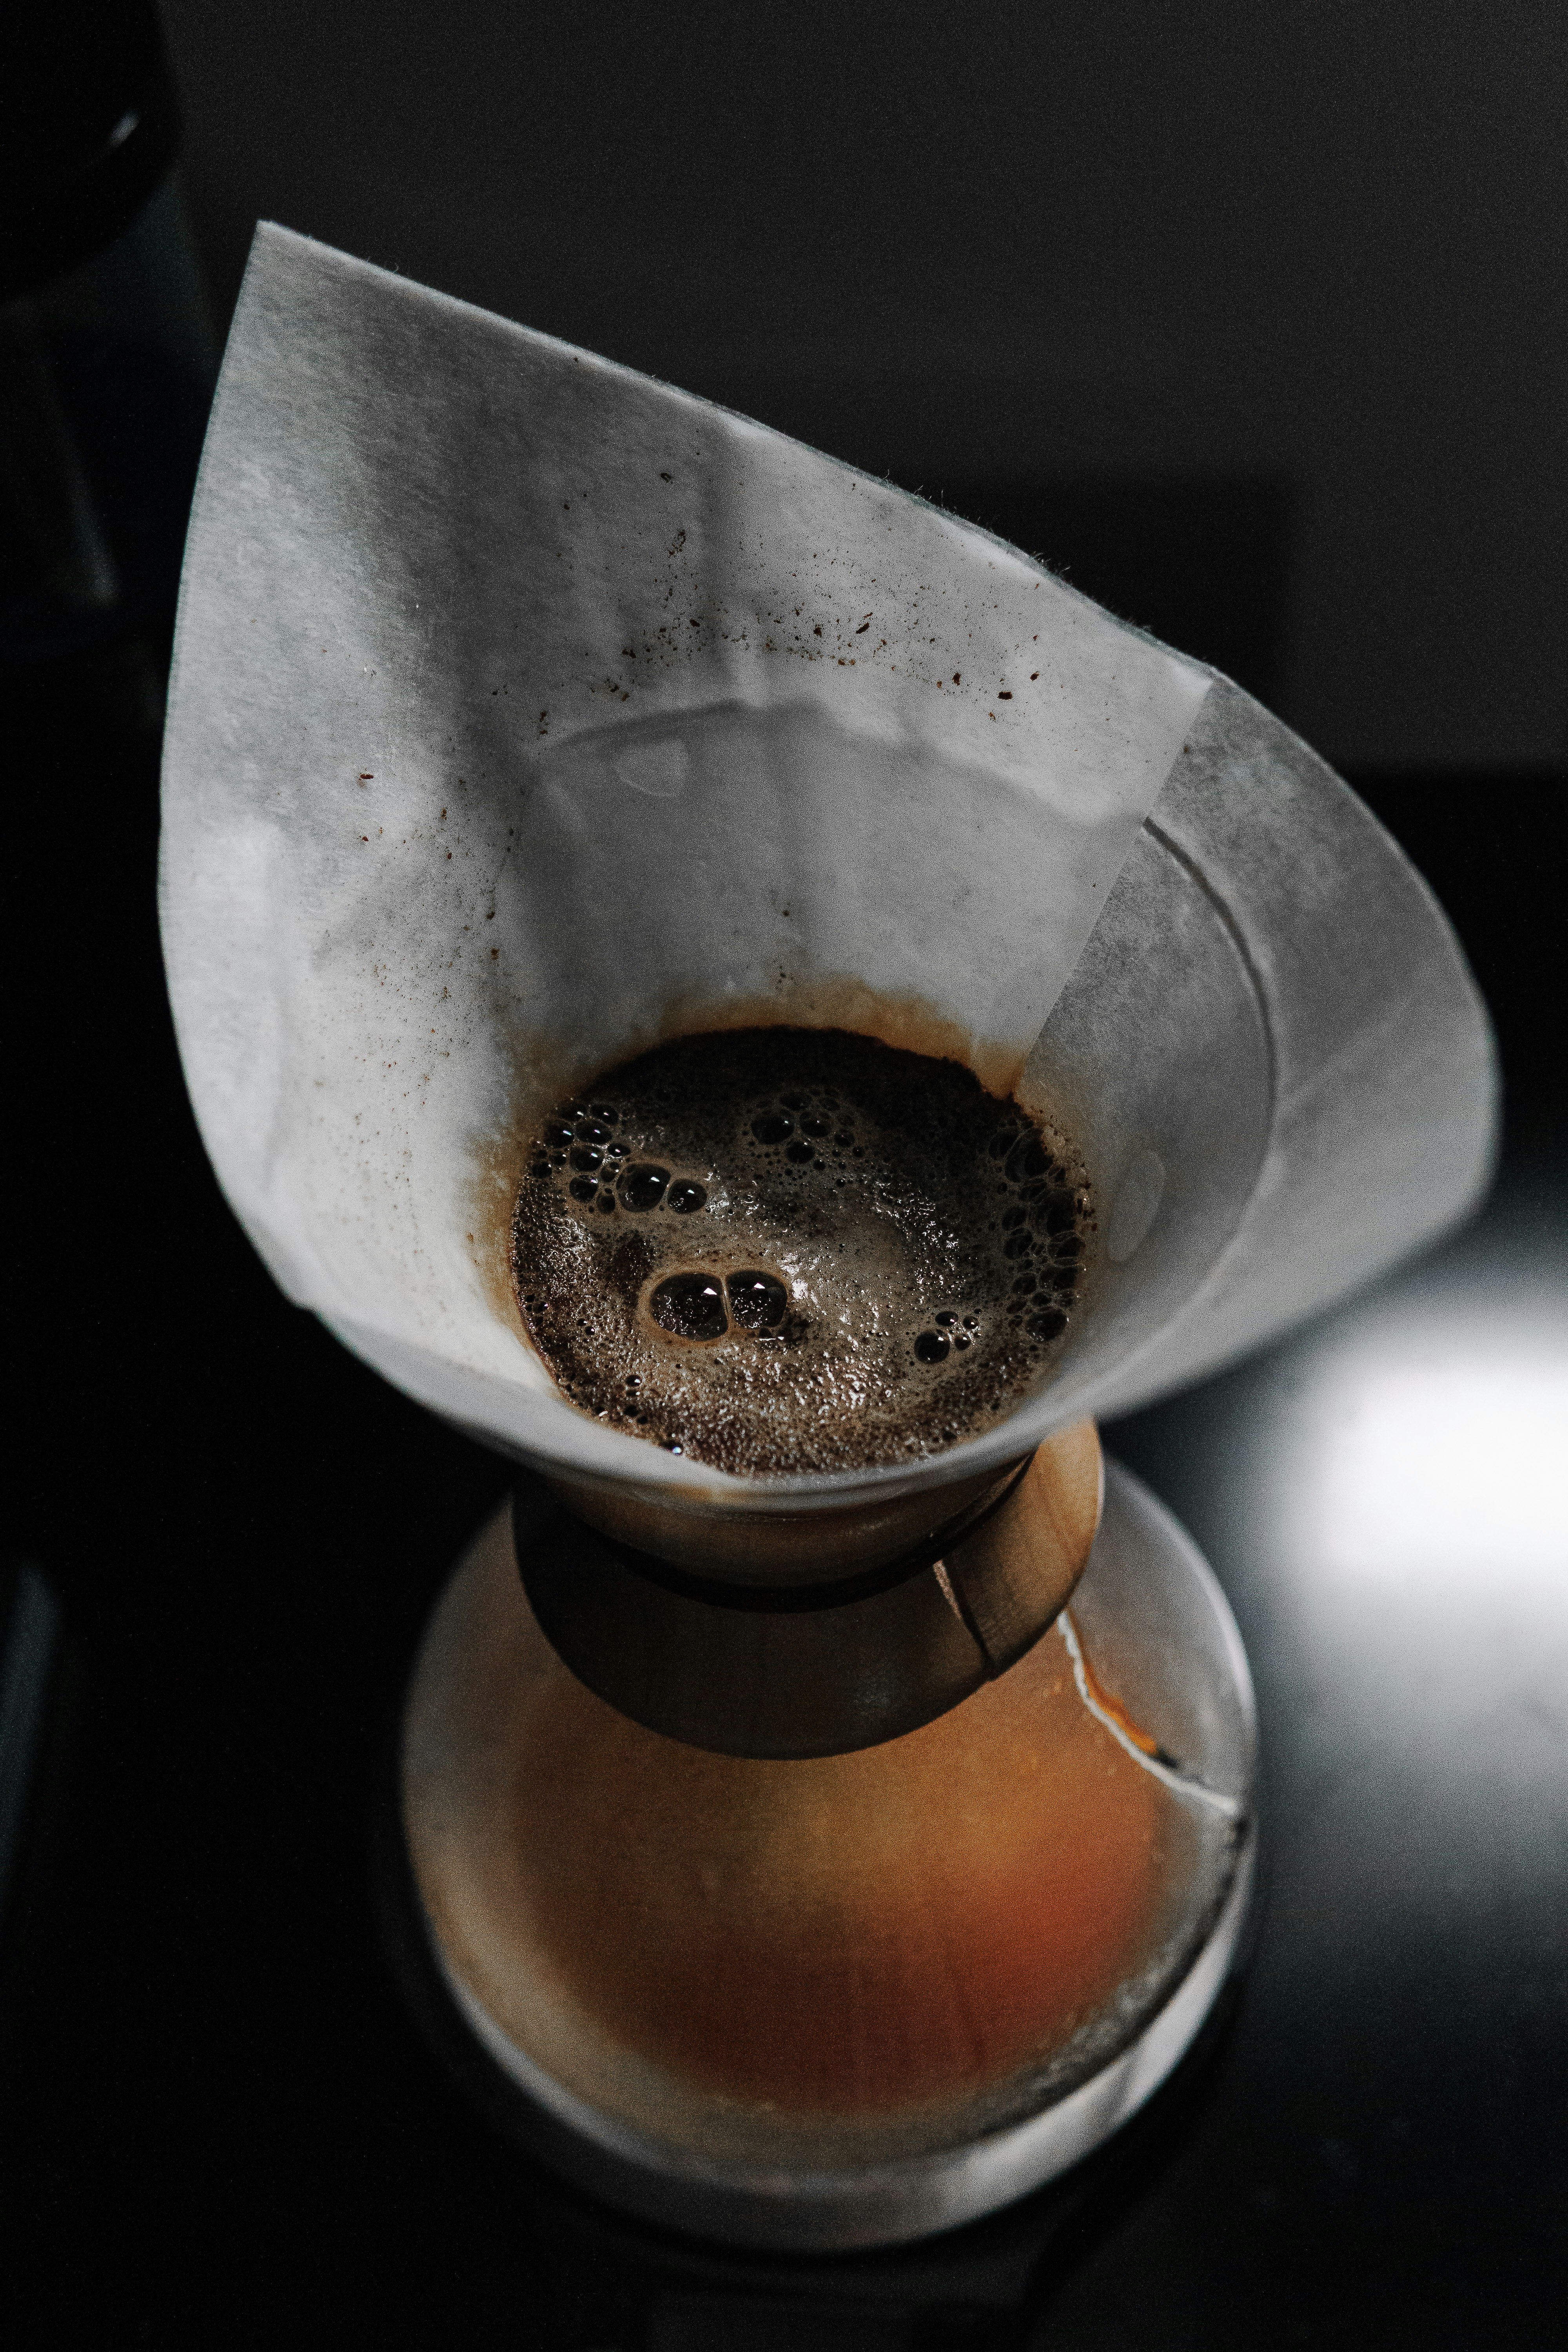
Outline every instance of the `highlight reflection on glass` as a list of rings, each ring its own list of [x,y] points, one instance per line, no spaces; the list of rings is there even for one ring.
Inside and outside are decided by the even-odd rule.
[[[1540,1334],[1468,1336],[1461,1324],[1390,1333],[1377,1345],[1323,1366],[1336,1401],[1314,1469],[1318,1495],[1312,1541],[1322,1570],[1332,1575],[1404,1581],[1410,1578],[1473,1580],[1568,1573],[1568,1336],[1555,1348]]]

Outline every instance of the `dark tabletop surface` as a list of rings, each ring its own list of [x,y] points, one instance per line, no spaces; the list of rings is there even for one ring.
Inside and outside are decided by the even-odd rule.
[[[1510,1094],[1505,1160],[1485,1213],[1425,1261],[1259,1357],[1105,1433],[1190,1527],[1223,1579],[1253,1659],[1263,1727],[1268,1870],[1261,1930],[1240,1998],[1170,2091],[1081,2175],[985,2223],[912,2252],[794,2265],[704,2251],[617,2221],[536,2173],[466,2106],[405,2011],[382,1948],[369,1857],[399,1693],[424,1615],[452,1558],[505,1485],[504,1469],[379,1383],[275,1291],[216,1192],[188,1113],[163,1003],[152,908],[156,739],[103,706],[101,681],[38,712],[15,768],[12,1202],[17,1368],[9,1546],[42,1566],[60,1598],[66,1635],[4,1945],[4,2294],[16,2343],[558,2345],[572,2352],[1022,2345],[1159,2352],[1279,2343],[1429,2351],[1568,2341],[1568,1163],[1560,1035],[1563,786],[1537,777],[1366,778],[1365,791],[1448,904],[1496,1013]]]

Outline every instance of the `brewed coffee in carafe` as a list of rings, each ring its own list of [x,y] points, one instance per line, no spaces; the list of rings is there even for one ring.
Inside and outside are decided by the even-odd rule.
[[[913,2158],[1004,2126],[1089,2079],[1181,1979],[1219,1916],[1246,1852],[1242,1809],[1138,1749],[1146,1727],[1118,1701],[1154,1696],[1091,1598],[1007,1673],[916,1732],[849,1754],[783,1762],[718,1754],[648,1731],[586,1689],[552,1650],[520,1591],[510,1533],[503,1522],[481,1538],[440,1608],[408,1720],[406,1814],[420,1887],[454,1976],[530,2063],[599,2114],[710,2165],[853,2168]]]

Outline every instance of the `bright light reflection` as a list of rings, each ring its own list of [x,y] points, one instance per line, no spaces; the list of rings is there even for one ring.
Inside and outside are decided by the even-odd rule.
[[[1321,1452],[1312,1465],[1310,1544],[1323,1567],[1359,1578],[1392,1580],[1568,1578],[1568,1347],[1542,1347],[1539,1332],[1513,1347],[1500,1346],[1495,1328],[1479,1346],[1467,1342],[1462,1324],[1435,1332],[1390,1334],[1375,1353],[1356,1351],[1322,1369]]]

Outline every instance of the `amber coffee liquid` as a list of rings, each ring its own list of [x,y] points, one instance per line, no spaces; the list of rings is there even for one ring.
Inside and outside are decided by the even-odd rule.
[[[1037,1380],[1073,1314],[1092,1224],[1089,1193],[1064,1139],[1046,1135],[1017,1106],[993,1098],[965,1067],[839,1032],[769,1027],[679,1039],[609,1072],[542,1125],[518,1201],[513,1231],[514,1277],[528,1329],[563,1392],[585,1412],[666,1447],[733,1472],[834,1471],[917,1458],[990,1428]]]
[[[911,1735],[853,1755],[798,1761],[756,1761],[710,1754],[645,1731],[586,1690],[557,1659],[528,1611],[504,1518],[489,1532],[443,1611],[442,1663],[427,1681],[409,1753],[411,1840],[425,1900],[459,1973],[500,2027],[561,2084],[658,2138],[704,2149],[716,2159],[856,2161],[906,2153],[1008,2120],[1045,2070],[1092,2071],[1177,1977],[1226,1883],[1225,1827],[1173,1795],[1085,1708],[1059,1630],[958,1708]]]

